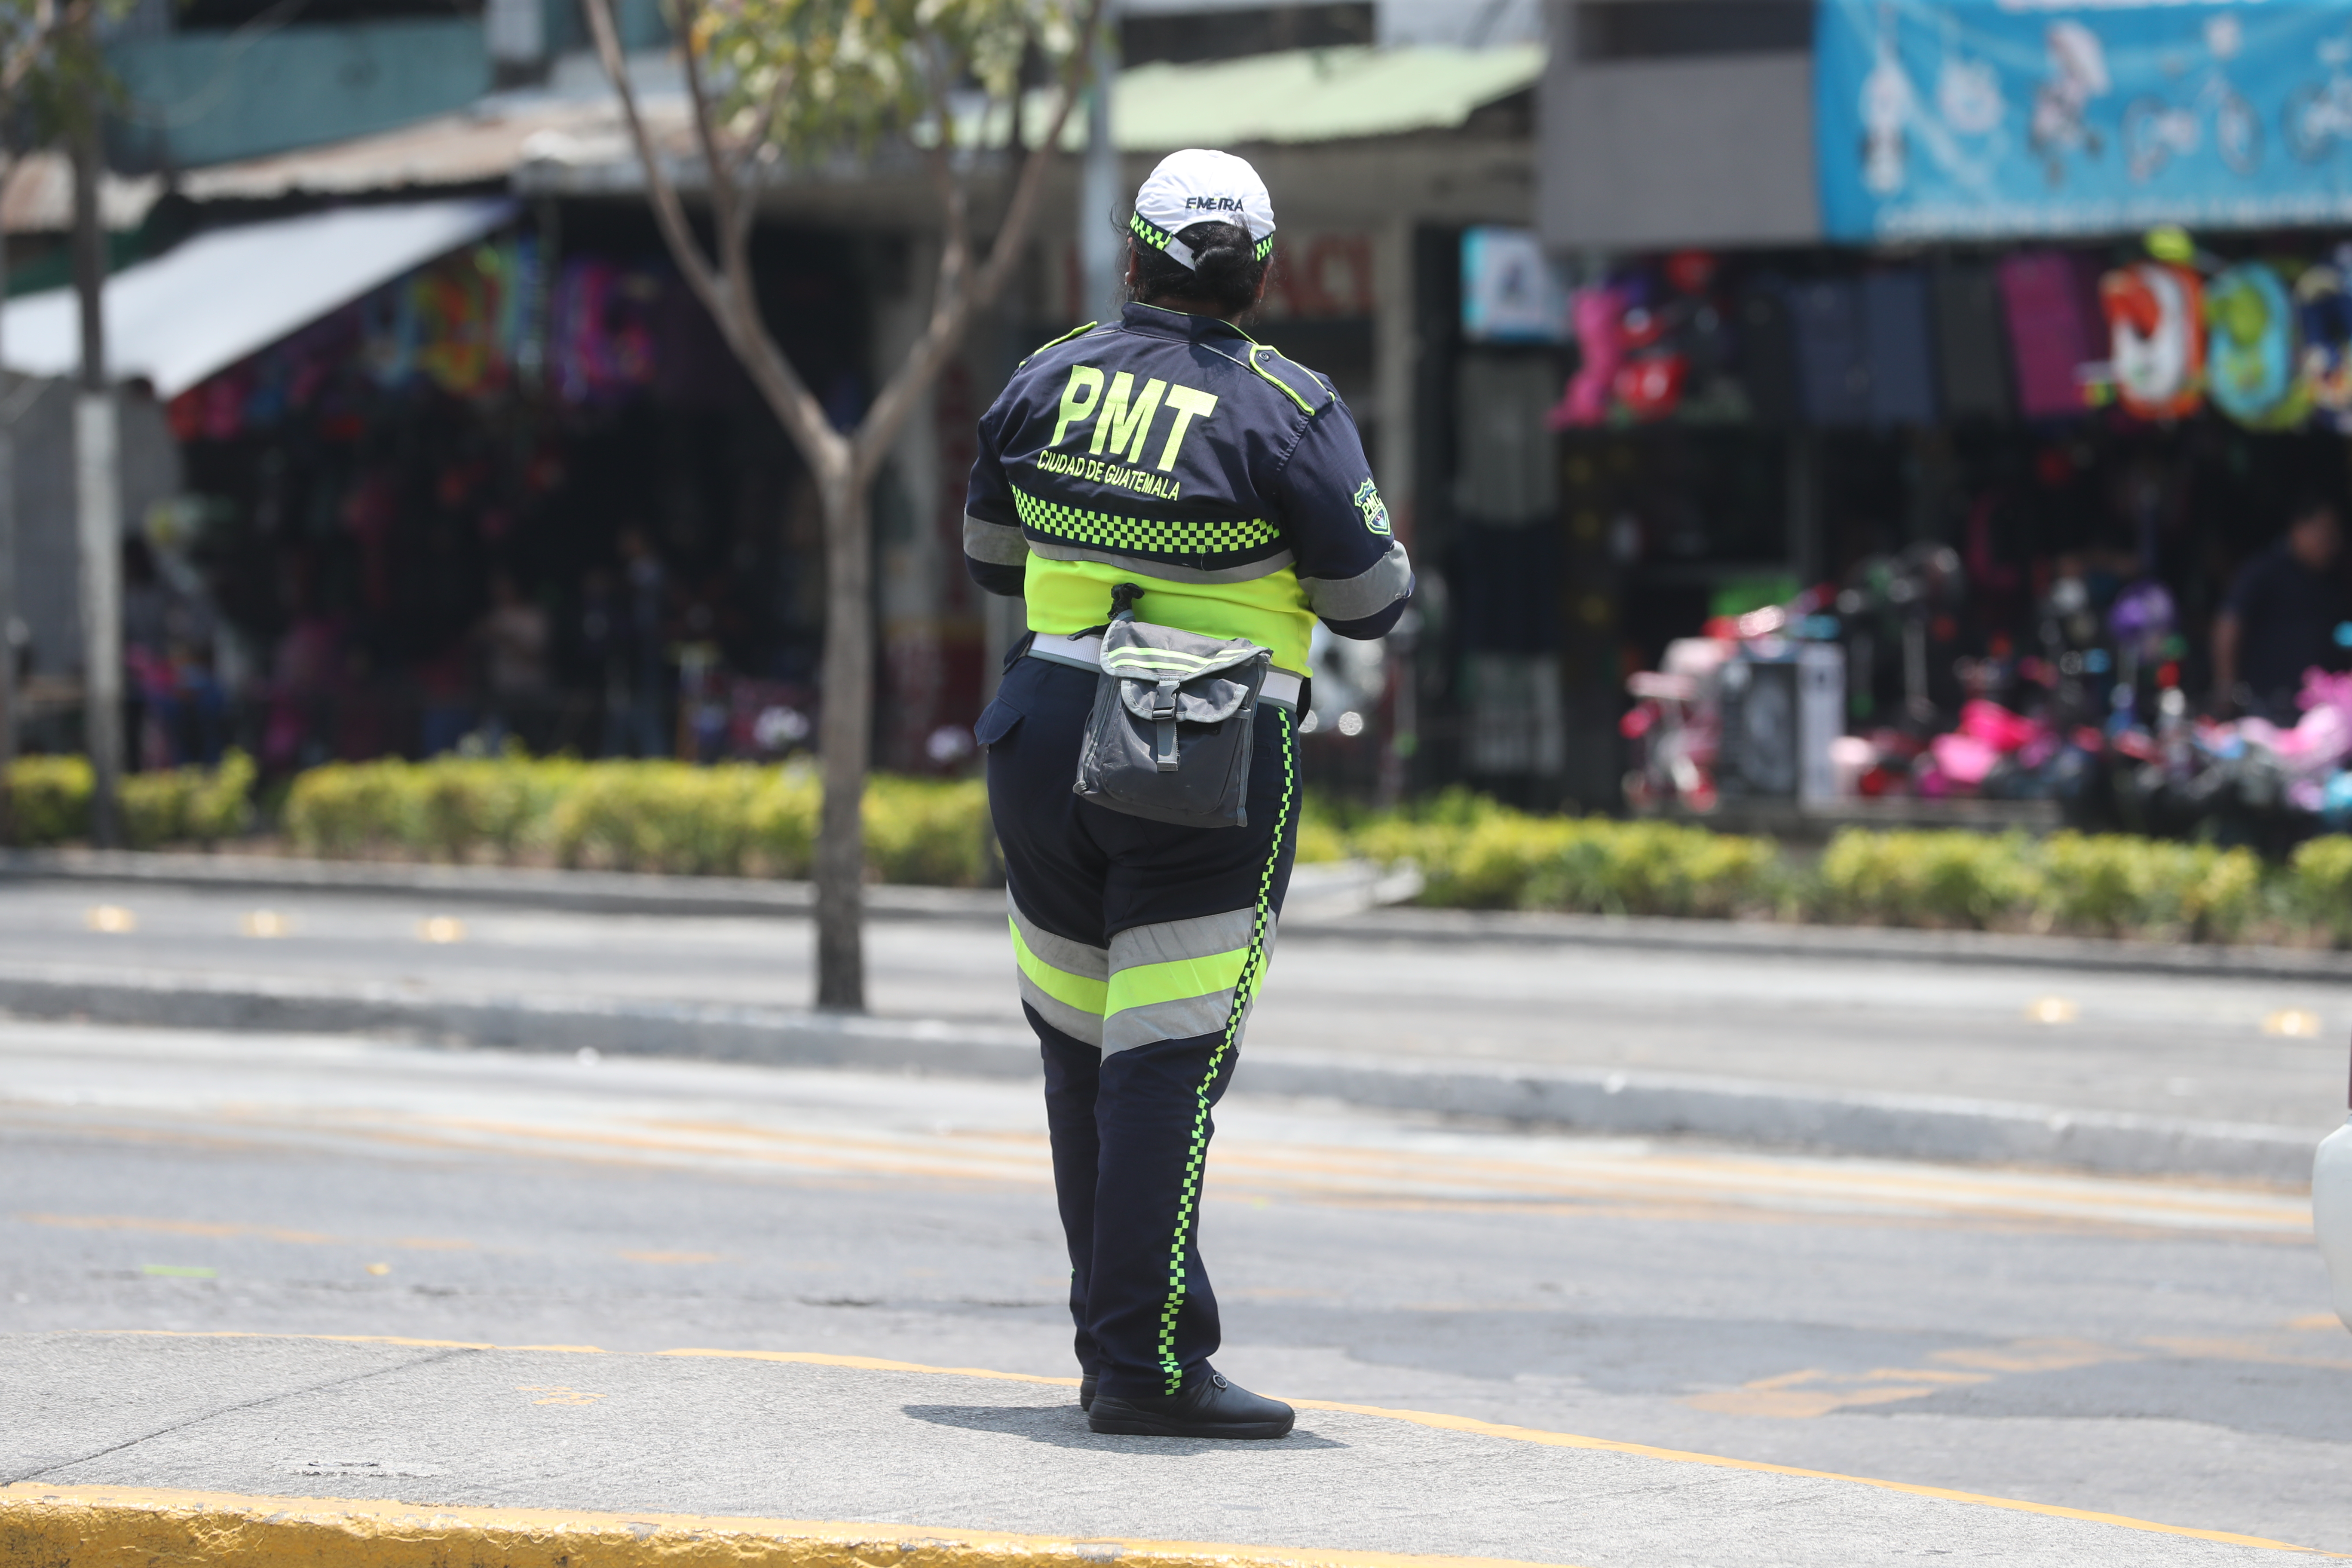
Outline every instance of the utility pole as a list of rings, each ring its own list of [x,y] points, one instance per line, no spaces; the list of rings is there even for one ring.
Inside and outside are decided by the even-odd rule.
[[[1118,226],[1121,202],[1119,157],[1112,133],[1112,100],[1119,59],[1117,0],[1106,0],[1099,28],[1093,43],[1092,85],[1088,100],[1088,142],[1082,172],[1078,241],[1083,297],[1076,305],[1077,318],[1112,321],[1118,313],[1118,294],[1123,279],[1124,230]]]
[[[18,403],[4,369],[0,369],[0,845],[14,841],[15,816],[11,787],[12,771],[17,755],[16,684],[17,668],[14,630],[16,619],[16,518],[13,427]],[[0,301],[5,301],[6,271],[5,231],[0,229]],[[13,169],[13,160],[0,156],[0,186]]]
[[[103,309],[106,273],[105,236],[99,203],[101,163],[100,110],[95,85],[82,86],[72,137],[74,215],[73,265],[80,312],[81,374],[75,411],[76,490],[81,615],[83,623],[85,744],[93,773],[90,826],[93,845],[110,849],[120,845],[119,789],[123,760],[121,619],[121,518],[118,413],[106,363]]]

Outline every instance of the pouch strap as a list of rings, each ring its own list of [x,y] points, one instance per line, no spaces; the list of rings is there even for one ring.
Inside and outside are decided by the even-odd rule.
[[[1101,635],[1067,636],[1035,632],[1025,656],[1088,670],[1099,670],[1102,642]],[[1300,675],[1278,668],[1270,668],[1259,691],[1259,700],[1296,712],[1299,710],[1303,682]]]

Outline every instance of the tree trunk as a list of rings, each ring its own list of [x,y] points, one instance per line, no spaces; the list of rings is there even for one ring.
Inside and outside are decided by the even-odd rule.
[[[864,870],[862,801],[871,743],[874,670],[870,506],[867,483],[852,461],[844,460],[832,472],[819,473],[817,488],[824,513],[827,585],[827,614],[821,679],[822,707],[819,734],[823,805],[815,857],[817,1005],[824,1009],[863,1011],[865,1005],[862,923]]]
[[[76,501],[84,638],[84,740],[94,779],[89,817],[91,843],[101,849],[120,847],[119,784],[124,758],[121,601],[122,534],[120,496],[119,417],[105,356],[102,303],[108,258],[98,198],[103,166],[100,138],[98,89],[91,87],[79,108],[80,121],[72,138],[74,217],[72,259],[80,315],[81,392],[75,407]]]

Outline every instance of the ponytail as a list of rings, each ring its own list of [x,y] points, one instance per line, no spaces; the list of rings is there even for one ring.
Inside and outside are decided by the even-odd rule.
[[[1160,250],[1137,241],[1133,247],[1139,263],[1135,293],[1138,301],[1149,304],[1168,297],[1213,305],[1220,315],[1237,318],[1256,304],[1268,263],[1244,228],[1226,222],[1202,222],[1187,226],[1175,237],[1194,253],[1194,266],[1189,268]]]

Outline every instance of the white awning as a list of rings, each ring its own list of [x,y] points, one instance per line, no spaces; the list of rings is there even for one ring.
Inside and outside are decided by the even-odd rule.
[[[488,198],[352,207],[205,232],[152,260],[140,263],[111,276],[105,286],[105,327],[110,372],[116,380],[145,378],[167,399],[403,274],[482,236],[512,216],[512,202]],[[27,375],[59,376],[79,373],[79,315],[72,289],[35,293],[7,303],[0,322],[0,363]]]

